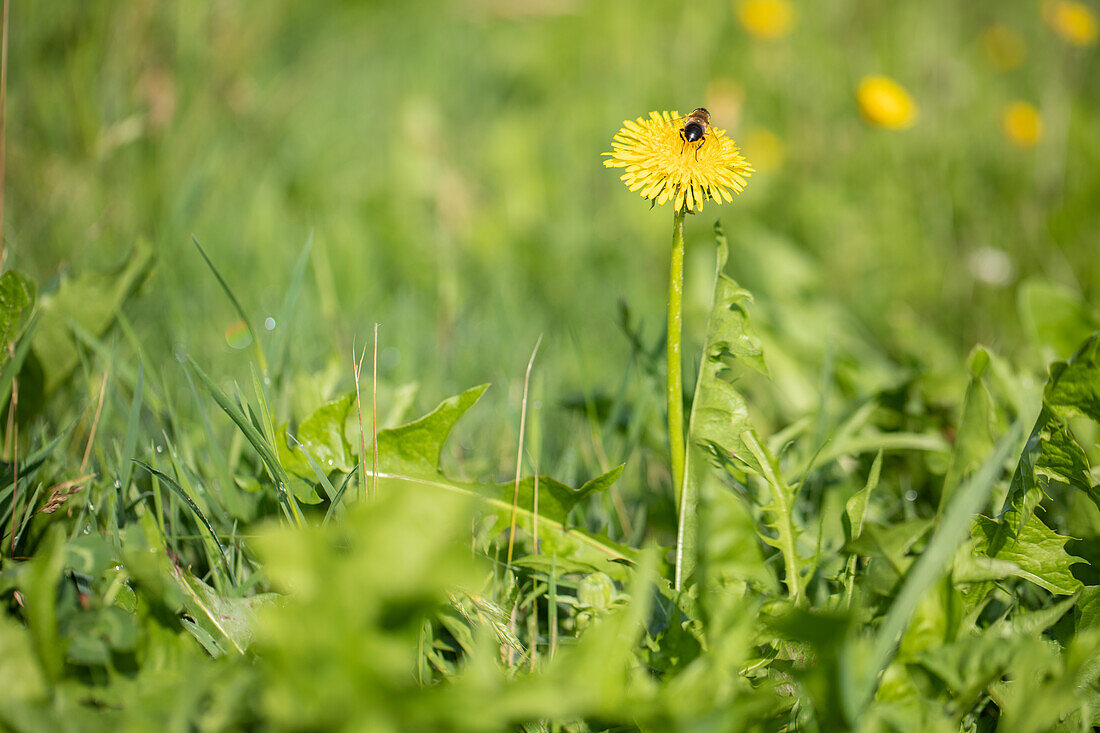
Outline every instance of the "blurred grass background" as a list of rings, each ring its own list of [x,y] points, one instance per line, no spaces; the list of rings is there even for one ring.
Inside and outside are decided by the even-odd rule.
[[[876,353],[925,373],[954,373],[952,400],[962,394],[966,351],[980,341],[1036,367],[1054,354],[1038,354],[1016,301],[1030,286],[1095,303],[1100,286],[1100,79],[1094,34],[1069,41],[1047,2],[792,3],[789,25],[744,4],[465,0],[461,2],[101,2],[12,4],[10,34],[6,237],[12,265],[31,273],[47,293],[65,274],[117,268],[145,241],[156,254],[155,269],[125,308],[149,360],[172,376],[171,354],[191,354],[214,374],[248,375],[248,355],[230,346],[237,317],[192,245],[192,234],[207,248],[257,326],[278,315],[296,259],[312,233],[313,249],[290,348],[297,417],[350,384],[350,346],[367,342],[374,322],[382,324],[381,379],[387,386],[419,381],[421,407],[478,382],[494,382],[489,408],[475,412],[472,451],[490,463],[511,454],[524,364],[539,333],[546,334],[535,372],[547,454],[561,456],[579,417],[559,407],[618,390],[632,351],[617,322],[624,302],[652,347],[662,336],[671,212],[628,193],[599,159],[622,120],[657,110],[709,106],[715,125],[729,130],[758,171],[735,204],[709,207],[688,222],[688,342],[700,342],[712,279],[711,224],[720,216],[734,243],[730,274],[756,293],[762,319],[780,332],[790,302],[821,319],[787,318],[806,348],[790,354],[805,380],[817,372],[834,342],[867,372]],[[918,108],[914,125],[884,130],[861,117],[855,91],[864,75],[887,75],[908,90]],[[1035,106],[1042,135],[1006,135],[1005,111],[1018,100]],[[784,380],[783,351],[772,349],[779,362],[779,421],[805,412],[792,379]],[[867,378],[852,380],[852,391],[873,389]]]

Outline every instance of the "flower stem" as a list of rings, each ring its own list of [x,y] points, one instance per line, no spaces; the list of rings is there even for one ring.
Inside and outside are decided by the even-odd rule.
[[[685,212],[681,210],[674,215],[673,242],[670,271],[667,340],[667,382],[666,393],[672,480],[677,507],[683,487],[685,457],[681,346],[684,247],[683,236]]]

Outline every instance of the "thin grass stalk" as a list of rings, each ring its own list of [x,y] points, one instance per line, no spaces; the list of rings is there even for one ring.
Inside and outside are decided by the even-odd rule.
[[[360,437],[359,472],[362,491],[362,499],[366,500],[368,493],[365,468],[366,447],[365,434],[363,428],[362,411],[360,387],[360,381],[362,362],[365,357],[365,345],[357,362],[355,356],[355,344],[353,338],[352,353],[352,360],[353,374],[355,385],[357,414]]]
[[[378,362],[378,336],[380,325],[377,321],[374,326],[372,381],[372,438],[373,460],[373,473],[372,490],[374,499],[378,499],[380,494],[379,485],[379,462],[378,439],[377,406]]]
[[[518,442],[516,471],[515,476],[507,558],[507,567],[510,568],[513,558],[514,544],[519,498],[519,490],[522,468],[522,461],[530,377],[535,359],[542,340],[541,333],[537,340],[528,363],[525,373]]]
[[[18,499],[19,469],[18,442],[19,442],[17,412],[18,400],[18,379],[13,377],[9,409],[9,415],[11,426],[10,434],[12,438],[11,455],[13,474],[12,509],[11,523],[10,556],[14,557],[16,542],[16,523]],[[9,350],[9,359],[14,357],[14,345],[10,345]],[[7,7],[5,3],[5,21]]]
[[[6,260],[7,252],[3,237],[6,154],[6,108],[7,64],[9,17],[9,0],[3,0],[2,17],[2,29],[0,29],[0,268]]]

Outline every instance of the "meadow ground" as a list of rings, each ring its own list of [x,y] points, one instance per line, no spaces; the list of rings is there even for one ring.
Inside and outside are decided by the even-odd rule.
[[[5,407],[0,485],[0,669],[0,726],[13,729],[513,730],[1086,730],[1100,722],[1100,443],[1100,69],[1096,2],[693,2],[228,2],[12,3],[8,20],[0,380]],[[666,417],[666,311],[673,212],[629,192],[602,160],[624,120],[705,106],[755,169],[739,197],[687,216],[683,353],[688,482],[672,485]],[[354,364],[366,346],[357,399]]]

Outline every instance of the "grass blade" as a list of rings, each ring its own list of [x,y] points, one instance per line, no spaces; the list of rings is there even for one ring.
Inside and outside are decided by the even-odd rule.
[[[231,302],[239,317],[244,324],[250,335],[262,371],[266,374],[268,370],[266,358],[261,345],[254,330],[241,305],[226,281],[222,276],[196,237],[192,236],[192,240],[203,259],[217,280],[219,284]]]
[[[139,431],[143,397],[144,377],[143,363],[139,361],[137,378],[128,418],[127,427],[123,444],[123,460],[121,465],[120,486],[118,490],[120,501],[128,492],[132,475],[133,463],[128,459],[133,458],[136,450]]]
[[[234,577],[224,548],[220,542],[213,527],[207,518],[183,488],[172,478],[165,473],[134,457],[133,462],[160,480],[172,490],[185,504],[206,530],[215,546],[217,547],[228,577]]]
[[[323,525],[328,523],[335,512],[336,508],[340,503],[344,494],[349,486],[351,479],[358,470],[359,466],[357,464],[347,475],[332,500],[322,523]]]
[[[302,451],[320,483],[324,489],[331,503],[335,501],[336,491],[327,475],[307,449],[300,441],[288,432],[287,436],[293,443],[296,448]],[[348,476],[352,475],[349,472]],[[345,484],[347,479],[345,477]]]
[[[295,498],[291,495],[289,478],[271,446],[249,418],[244,414],[198,365],[193,358],[188,358],[189,363],[207,390],[222,409],[234,422],[260,456],[276,484],[279,500],[283,505],[288,517],[300,526],[303,522],[301,513]]]
[[[288,364],[290,351],[289,346],[292,333],[293,316],[297,305],[306,268],[309,263],[314,239],[314,234],[311,228],[306,242],[296,262],[287,291],[279,311],[272,351],[274,363],[274,384],[280,384]]]

